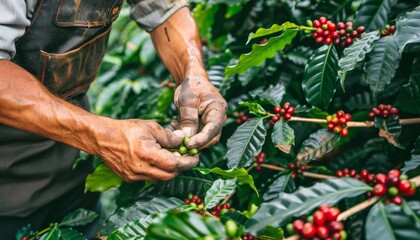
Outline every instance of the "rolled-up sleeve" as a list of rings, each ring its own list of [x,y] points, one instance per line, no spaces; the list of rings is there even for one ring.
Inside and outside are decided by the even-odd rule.
[[[178,10],[183,7],[188,6],[189,0],[158,0],[160,1],[152,0],[128,0],[128,2],[131,6],[131,18],[137,22],[139,26],[149,32],[160,25],[164,22],[173,14]]]
[[[30,22],[26,16],[27,10],[26,0],[12,0],[14,1],[1,0],[0,3],[0,59],[12,59],[16,52],[15,42],[19,38],[24,34],[26,27],[30,26]]]

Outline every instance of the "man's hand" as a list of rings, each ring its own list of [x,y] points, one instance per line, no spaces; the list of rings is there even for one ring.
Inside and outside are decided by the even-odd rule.
[[[225,100],[214,86],[209,82],[205,76],[196,75],[185,79],[176,90],[174,100],[179,112],[179,126],[174,126],[178,129],[181,129],[185,135],[191,137],[187,144],[187,148],[204,148],[218,142],[223,125],[226,119],[226,113],[227,104]]]
[[[127,182],[142,181],[171,180],[181,171],[190,169],[198,163],[198,156],[180,156],[179,154],[171,152],[165,149],[180,147],[185,135],[179,130],[172,132],[171,130],[162,128],[160,125],[153,121],[141,120],[111,120],[103,134],[99,134],[96,141],[99,146],[97,150],[99,156],[110,168]]]
[[[201,44],[196,24],[187,7],[180,9],[162,24],[151,32],[151,37],[161,59],[168,69],[179,86],[176,91],[174,101],[179,111],[179,123],[174,126],[177,129],[182,129],[187,136],[191,137],[187,144],[187,148],[203,148],[215,144],[219,139],[222,127],[226,119],[225,111],[227,106],[226,102],[214,86],[209,82],[202,59]]]

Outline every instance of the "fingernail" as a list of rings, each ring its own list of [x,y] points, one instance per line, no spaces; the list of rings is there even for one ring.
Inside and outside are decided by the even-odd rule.
[[[181,138],[184,138],[185,135],[183,131],[179,130],[176,130],[172,132],[174,133],[172,134],[176,135]]]
[[[184,127],[183,129],[182,127],[182,130],[185,135],[186,136],[191,137],[192,133],[192,128],[188,127]]]
[[[180,157],[182,155],[178,152],[173,152],[174,155],[178,157]]]

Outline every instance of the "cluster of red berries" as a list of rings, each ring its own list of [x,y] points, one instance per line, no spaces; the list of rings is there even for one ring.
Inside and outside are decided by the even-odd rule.
[[[307,163],[303,163],[299,161],[295,162],[297,163],[289,163],[289,169],[293,171],[292,175],[290,176],[294,179],[298,176],[302,174],[307,168]]]
[[[211,214],[218,217],[222,214],[230,209],[231,209],[231,204],[227,203],[223,204],[221,204],[216,206],[212,209],[210,211]]]
[[[414,182],[409,182],[407,175],[401,175],[400,171],[396,169],[391,169],[386,175],[382,173],[377,174],[375,177],[376,184],[373,189],[373,195],[381,197],[386,195],[385,203],[392,202],[397,205],[401,205],[402,201],[403,201],[401,195],[406,196],[413,196],[416,191],[416,186]]]
[[[347,233],[344,229],[343,223],[337,220],[340,213],[340,209],[326,205],[321,205],[318,210],[314,212],[314,214],[306,218],[306,222],[301,219],[297,219],[287,225],[286,228],[289,234],[298,234],[301,238],[299,239],[308,239],[317,240],[321,239],[334,240],[343,240],[347,239]]]
[[[339,46],[344,47],[352,44],[354,38],[360,38],[361,34],[365,32],[365,26],[360,26],[355,30],[353,22],[348,22],[346,23],[340,22],[336,24],[326,18],[323,16],[318,19],[313,21],[307,20],[307,25],[315,27],[315,30],[312,34],[313,39],[314,38],[317,43],[323,43],[329,45],[332,43]]]
[[[282,117],[286,120],[288,120],[291,118],[295,111],[294,107],[291,106],[289,102],[287,102],[282,106],[284,107],[276,106],[275,106],[273,110],[275,114],[275,115],[272,116],[272,118],[269,123],[271,125],[269,126],[274,126],[276,122],[280,120],[281,116]]]
[[[260,152],[260,153],[256,155],[253,159],[253,161],[254,161],[256,165],[255,164],[255,168],[257,171],[261,171],[262,167],[261,169],[261,164],[264,163],[264,158],[266,157],[266,153],[264,152]]]
[[[166,81],[161,82],[160,85],[161,87],[165,87],[171,89],[173,89],[175,87],[175,83],[171,81],[166,80]]]
[[[240,111],[238,111],[240,112],[236,111],[233,113],[233,117],[237,120],[235,121],[239,124],[241,124],[247,121],[249,118],[244,112]]]
[[[381,31],[382,36],[384,36],[393,35],[395,31],[395,25],[391,25],[387,24],[386,27],[386,29]]]
[[[203,204],[203,201],[199,196],[190,194],[188,198],[184,199],[184,202],[187,204],[194,206],[198,206]]]
[[[379,104],[377,107],[372,108],[372,110],[369,114],[370,119],[371,118],[380,117],[386,118],[389,116],[395,116],[396,119],[399,119],[398,112],[399,112],[397,108],[393,107],[390,105]]]
[[[326,116],[327,125],[327,129],[336,133],[340,133],[343,137],[347,136],[348,134],[347,122],[351,120],[351,115],[348,113],[346,113],[342,110],[340,110],[336,112],[336,114]]]
[[[243,234],[241,238],[244,240],[264,240],[264,238],[258,238],[252,235],[248,234]]]
[[[338,178],[347,177],[356,178],[354,179],[360,180],[368,184],[373,183],[373,182],[375,178],[375,174],[371,173],[370,174],[367,170],[363,170],[358,173],[357,172],[355,169],[351,169],[345,168],[342,170],[338,170],[336,171],[336,175]]]

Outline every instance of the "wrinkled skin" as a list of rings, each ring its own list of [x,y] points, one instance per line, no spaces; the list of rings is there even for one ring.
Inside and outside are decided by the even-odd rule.
[[[176,129],[181,129],[190,139],[187,144],[187,148],[196,148],[201,149],[212,145],[218,142],[224,122],[226,121],[226,113],[227,104],[225,100],[214,86],[210,83],[202,61],[201,43],[195,23],[189,12],[188,8],[182,8],[167,21],[151,32],[152,39],[160,57],[168,68],[178,85],[175,93],[174,102],[179,111],[179,119],[171,124]]]
[[[99,157],[117,174],[127,182],[144,180],[148,181],[169,180],[175,177],[179,172],[189,169],[198,163],[198,156],[181,156],[165,149],[179,147],[185,135],[192,137],[186,147],[193,148],[201,148],[212,145],[218,141],[225,118],[226,102],[208,80],[202,61],[201,48],[197,30],[188,8],[182,8],[173,15],[163,24],[150,33],[160,56],[179,86],[176,92],[175,103],[179,110],[180,115],[178,127],[179,131],[173,131],[163,128],[155,122],[140,120],[117,120],[95,115],[84,110],[51,94],[37,79],[19,66],[8,60],[0,60],[0,123],[12,127],[61,142]]]
[[[142,120],[121,120],[118,124],[118,128],[112,127],[106,132],[109,137],[101,138],[97,138],[100,145],[99,156],[107,161],[105,163],[127,182],[138,181],[146,181],[169,180],[175,177],[180,171],[189,169],[198,163],[198,157],[188,156],[190,155],[181,156],[178,154],[170,152],[166,149],[176,148],[182,143],[184,136],[182,131],[173,131],[163,128],[154,121]],[[114,141],[108,141],[111,137]]]

